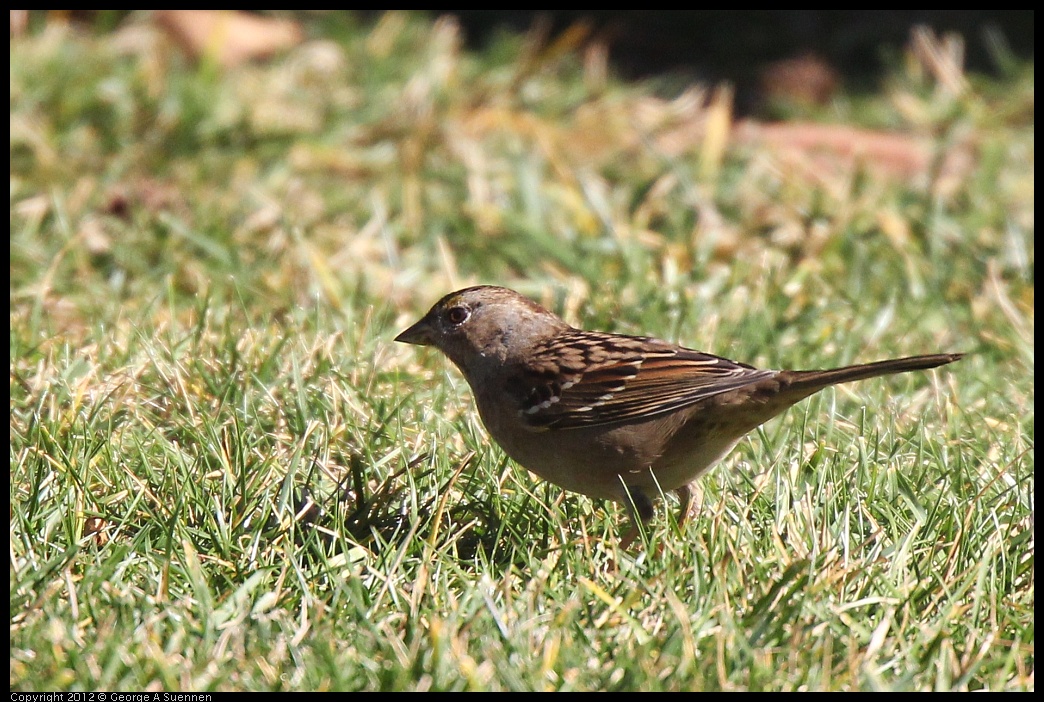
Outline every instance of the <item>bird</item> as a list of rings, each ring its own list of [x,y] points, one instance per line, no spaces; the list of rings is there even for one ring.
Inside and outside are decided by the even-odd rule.
[[[396,342],[435,347],[457,367],[471,387],[484,428],[510,458],[540,478],[572,492],[625,504],[633,523],[626,544],[655,516],[655,500],[673,490],[680,500],[677,522],[681,527],[688,517],[696,478],[727,455],[745,435],[803,399],[832,385],[904,372],[928,370],[959,360],[962,353],[944,353],[891,359],[824,370],[766,370],[655,338],[577,329],[519,292],[499,286],[480,285],[451,292],[438,300],[422,318],[394,338]]]

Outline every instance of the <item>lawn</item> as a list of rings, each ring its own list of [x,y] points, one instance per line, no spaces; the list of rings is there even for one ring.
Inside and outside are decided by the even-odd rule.
[[[15,691],[455,690],[1034,690],[1034,85],[1033,66],[1013,60],[998,42],[994,76],[964,74],[953,45],[932,36],[898,58],[875,92],[839,92],[824,106],[788,106],[780,123],[735,118],[728,87],[626,83],[614,78],[600,49],[567,32],[559,37],[503,35],[484,49],[466,50],[454,22],[392,12],[369,24],[341,16],[305,15],[302,42],[270,59],[227,66],[209,56],[192,61],[142,12],[107,28],[42,21],[11,41],[10,686]],[[513,287],[583,328],[654,336],[766,368],[821,368],[923,353],[966,352],[964,360],[936,371],[877,379],[824,391],[760,428],[702,478],[695,516],[679,528],[670,496],[638,548],[620,549],[627,510],[549,486],[509,460],[483,431],[466,382],[442,355],[392,341],[446,292],[479,282]]]

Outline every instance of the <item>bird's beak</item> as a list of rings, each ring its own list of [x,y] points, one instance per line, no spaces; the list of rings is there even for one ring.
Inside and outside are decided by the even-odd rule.
[[[423,318],[398,335],[394,341],[423,346],[429,346],[434,344],[432,328],[426,318]]]

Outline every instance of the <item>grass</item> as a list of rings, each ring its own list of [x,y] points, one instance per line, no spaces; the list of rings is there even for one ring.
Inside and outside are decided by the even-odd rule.
[[[1033,69],[1007,61],[999,77],[964,76],[964,88],[950,91],[913,57],[897,67],[876,96],[839,95],[830,109],[804,118],[887,128],[929,140],[943,156],[958,142],[973,158],[955,179],[938,168],[907,178],[865,166],[826,168],[809,177],[757,145],[714,148],[714,110],[728,110],[723,95],[655,97],[655,85],[623,85],[606,76],[600,52],[507,35],[479,54],[464,51],[453,23],[393,12],[371,27],[333,16],[310,17],[309,41],[274,61],[224,70],[171,55],[140,14],[114,32],[94,33],[51,23],[11,42],[11,689],[16,690],[1030,690],[1034,688],[1033,507]],[[443,293],[477,281],[513,286],[587,328],[652,334],[765,367],[820,367],[924,352],[969,351],[961,362],[938,371],[871,381],[817,395],[754,433],[700,482],[699,513],[680,529],[666,516],[653,523],[646,550],[620,551],[624,511],[541,483],[488,442],[463,379],[441,358],[390,341]]]

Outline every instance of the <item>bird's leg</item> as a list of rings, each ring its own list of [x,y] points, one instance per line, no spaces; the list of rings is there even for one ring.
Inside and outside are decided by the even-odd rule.
[[[679,488],[675,491],[679,498],[680,502],[677,523],[679,527],[683,526],[689,515],[692,499],[692,489],[690,484],[686,484]]]
[[[691,518],[701,510],[697,503],[702,501],[702,491],[694,481],[675,490],[675,492],[678,496],[680,501],[677,523],[679,529]]]
[[[655,507],[649,497],[638,487],[630,488],[625,487],[628,496],[627,503],[629,509],[632,524],[630,528],[621,540],[621,548],[626,549],[639,535],[641,526],[647,523],[655,514]]]

